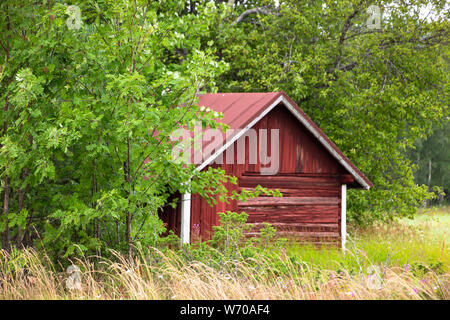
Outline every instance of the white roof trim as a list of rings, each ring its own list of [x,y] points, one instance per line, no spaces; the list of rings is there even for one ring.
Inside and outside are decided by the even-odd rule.
[[[231,139],[224,144],[223,146],[196,168],[196,170],[200,171],[213,162],[217,157],[242,136],[259,121],[276,106],[281,102],[285,105],[292,114],[309,130],[331,154],[344,168],[348,170],[357,181],[366,189],[370,189],[370,186],[342,157],[319,133],[297,110],[282,94],[279,98],[278,98],[256,118]]]
[[[278,98],[267,108],[256,118],[240,131],[233,137],[228,141],[218,150],[211,156],[207,159],[199,166],[195,169],[199,171],[200,171],[215,160],[219,154],[220,155],[222,153],[230,146],[242,136],[269,112],[283,100],[283,96],[281,96]]]

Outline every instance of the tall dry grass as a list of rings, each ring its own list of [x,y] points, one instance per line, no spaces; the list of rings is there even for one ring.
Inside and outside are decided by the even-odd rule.
[[[27,250],[14,250],[9,254],[4,251],[0,252],[0,299],[190,299],[387,299],[450,299],[450,278],[448,274],[439,275],[431,270],[427,270],[419,276],[402,267],[381,267],[377,283],[370,282],[372,276],[361,273],[351,274],[345,270],[324,270],[305,263],[296,263],[283,253],[267,257],[242,261],[229,261],[220,268],[197,261],[189,261],[170,251],[164,253],[153,248],[150,254],[139,253],[131,260],[114,251],[112,259],[82,259],[73,261],[81,270],[81,284],[79,289],[68,289],[66,283],[68,276],[65,272],[58,272],[48,257],[31,249]]]
[[[448,245],[450,222],[449,207],[435,212],[419,215],[416,219],[387,224],[380,224],[364,230],[354,229],[345,254],[336,248],[322,249],[294,244],[269,252],[262,250],[252,258],[227,259],[216,250],[193,255],[184,250],[180,251],[149,249],[144,252],[137,250],[133,260],[112,250],[108,258],[89,257],[72,261],[63,261],[64,265],[55,265],[46,254],[32,249],[14,250],[9,253],[0,250],[0,299],[225,299],[446,299],[450,299],[450,255]],[[68,275],[63,271],[71,262],[80,268],[80,285],[68,289]]]

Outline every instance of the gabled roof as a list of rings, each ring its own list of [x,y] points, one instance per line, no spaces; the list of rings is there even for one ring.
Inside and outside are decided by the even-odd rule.
[[[228,137],[223,146],[201,164],[197,169],[201,170],[213,162],[216,157],[223,152],[275,107],[281,103],[294,115],[297,119],[325,148],[354,178],[356,182],[364,188],[368,189],[373,186],[372,182],[355,166],[323,132],[297,105],[297,104],[282,91],[278,92],[260,93],[227,93],[205,94],[199,97],[199,101],[198,105],[208,107],[215,111],[223,113],[224,118],[219,121],[228,125],[232,129],[241,129],[234,131],[234,136]]]

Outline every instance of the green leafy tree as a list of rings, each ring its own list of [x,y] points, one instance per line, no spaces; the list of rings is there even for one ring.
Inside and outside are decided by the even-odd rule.
[[[186,165],[172,157],[174,142],[169,139],[170,134],[180,127],[193,128],[197,120],[205,126],[217,127],[212,114],[199,110],[196,104],[198,93],[215,90],[214,78],[226,69],[226,64],[217,62],[211,48],[202,49],[199,37],[209,29],[202,15],[183,14],[180,1],[166,1],[162,4],[152,1],[79,1],[76,6],[68,6],[59,1],[37,2],[30,6],[20,1],[1,3],[3,14],[0,22],[3,66],[1,77],[2,124],[0,158],[3,200],[3,248],[9,248],[12,240],[22,246],[24,229],[43,239],[39,243],[54,251],[56,255],[71,255],[77,251],[101,254],[105,247],[122,249],[131,253],[133,244],[155,244],[164,227],[156,214],[171,193],[189,191],[211,197],[223,192],[222,183],[228,179],[220,169],[198,172],[193,165]]]
[[[432,134],[425,139],[421,139],[416,142],[414,149],[409,151],[409,157],[413,163],[417,166],[417,170],[415,173],[415,179],[418,184],[424,184],[428,186],[428,190],[432,191],[436,187],[440,187],[436,192],[438,196],[434,202],[440,204],[444,202],[446,197],[447,202],[450,192],[450,126],[449,119],[446,118],[443,125],[435,127]]]
[[[201,1],[87,0],[67,5],[62,0],[36,1],[15,0],[0,3],[0,179],[2,248],[8,249],[13,245],[43,245],[58,257],[87,252],[102,255],[107,247],[131,252],[133,245],[156,245],[164,228],[157,214],[171,194],[189,191],[208,198],[211,203],[249,195],[228,194],[223,182],[236,181],[217,168],[198,173],[193,165],[186,165],[171,156],[175,142],[168,138],[178,127],[192,129],[198,120],[204,126],[219,127],[212,115],[196,107],[198,93],[217,91],[287,91],[376,185],[369,193],[350,192],[350,217],[357,221],[365,220],[364,212],[369,212],[371,219],[391,218],[393,212],[409,214],[429,196],[428,186],[417,186],[413,180],[414,169],[406,152],[418,138],[423,139],[448,112],[448,17],[441,16],[446,1],[414,1],[410,3],[335,1],[316,2],[280,1],[278,7],[271,1]],[[381,9],[380,27],[373,28],[373,18],[366,9],[373,4]],[[425,6],[433,9],[433,17],[422,17],[419,9]]]
[[[262,0],[244,4],[218,2],[215,7],[215,20],[211,19],[210,39],[214,40],[218,56],[230,63],[230,69],[220,77],[219,89],[226,92],[249,91],[274,91],[285,90],[299,105],[374,183],[374,188],[369,192],[349,191],[349,218],[359,222],[369,219],[390,219],[394,214],[409,215],[430,196],[426,186],[419,186],[414,181],[414,167],[405,152],[416,140],[429,134],[432,127],[448,114],[448,40],[449,24],[445,1],[417,1],[403,2],[381,1],[355,1],[351,0],[311,2],[299,1],[279,1],[278,7],[271,1]],[[380,17],[370,13],[374,5],[380,10]]]

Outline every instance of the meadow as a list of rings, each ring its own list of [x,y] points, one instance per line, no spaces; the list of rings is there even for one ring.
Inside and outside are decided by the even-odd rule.
[[[369,191],[348,190],[348,222],[364,224],[412,215],[417,208],[450,187],[449,106],[449,36],[448,1],[417,0],[376,2],[347,0],[326,1],[235,1],[231,0],[99,1],[44,1],[0,0],[0,139],[0,299],[449,299],[449,207],[422,211],[413,220],[401,219],[364,228],[348,226],[349,236],[346,252],[337,247],[314,247],[279,238],[268,225],[259,238],[247,238],[245,214],[227,211],[225,204],[266,195],[280,195],[277,182],[273,184],[263,177],[276,165],[282,186],[296,189],[297,196],[315,198],[312,213],[330,198],[335,211],[338,192],[329,183],[300,187],[293,179],[305,180],[342,175],[335,187],[345,182],[350,188],[375,186]],[[192,221],[191,244],[181,246],[178,237],[161,237],[167,229],[159,214],[181,206],[198,215],[194,199],[201,198],[226,212],[208,245],[198,239],[210,235],[210,223]],[[246,133],[244,164],[236,149],[236,163],[220,165],[225,148],[211,129],[221,129],[226,143]],[[259,131],[254,141],[252,128],[276,129],[267,144]],[[318,238],[309,227],[297,225],[292,229],[309,229],[296,236]],[[336,232],[322,231],[329,243],[340,237]],[[245,171],[250,183],[238,183]],[[321,223],[324,229],[332,229],[329,223]]]
[[[0,299],[446,299],[450,299],[450,254],[448,246],[450,230],[450,207],[422,211],[413,219],[402,219],[389,223],[380,223],[364,229],[351,227],[346,252],[336,248],[319,248],[291,243],[264,247],[251,255],[242,254],[224,257],[220,250],[200,248],[162,249],[137,249],[134,258],[130,259],[116,252],[111,252],[110,258],[87,257],[54,264],[44,252],[38,252],[32,249],[14,250],[9,254],[4,251],[0,252]],[[64,270],[71,262],[81,270],[69,276]]]

